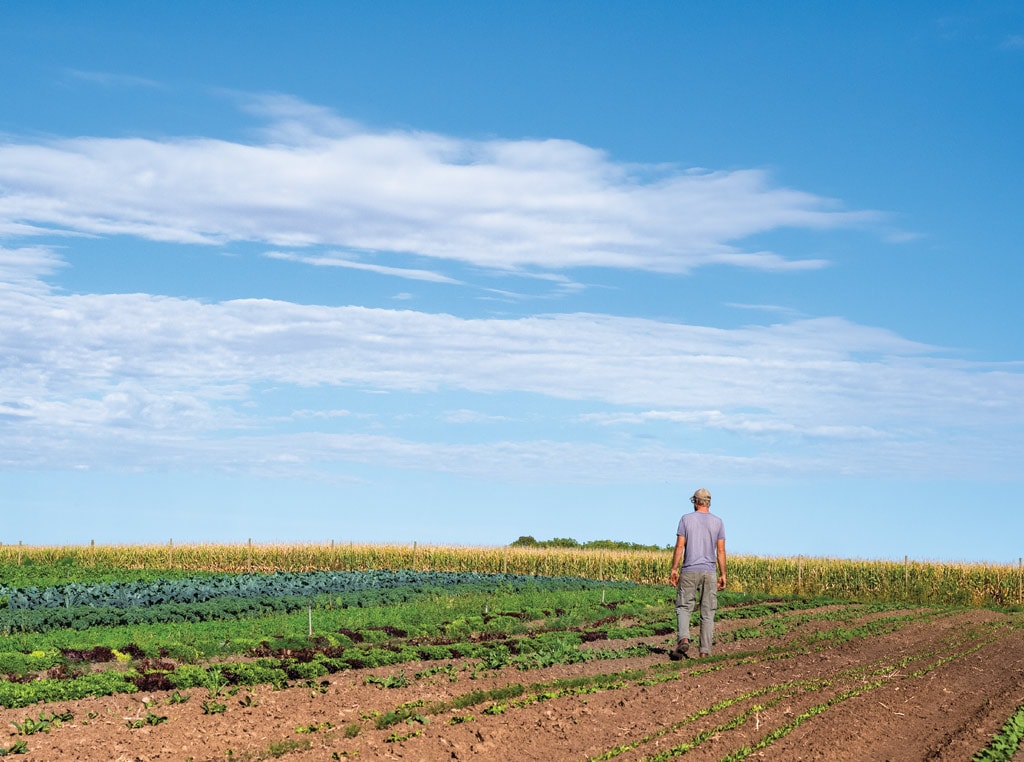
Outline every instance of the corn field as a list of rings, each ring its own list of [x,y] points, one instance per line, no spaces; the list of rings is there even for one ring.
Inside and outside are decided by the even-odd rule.
[[[131,545],[39,546],[0,544],[0,563],[137,569],[231,572],[397,569],[560,576],[666,585],[671,551],[603,550],[563,548],[495,547],[361,544],[335,542],[299,544],[175,544],[172,540],[165,544]],[[917,604],[986,607],[1021,606],[1024,602],[1024,569],[1019,559],[1017,565],[963,564],[910,561],[867,561],[806,557],[767,557],[732,555],[728,564],[729,590],[751,594],[825,596],[846,600],[890,600]]]

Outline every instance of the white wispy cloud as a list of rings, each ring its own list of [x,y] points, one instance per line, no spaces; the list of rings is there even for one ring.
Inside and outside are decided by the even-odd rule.
[[[257,142],[243,143],[206,138],[153,139],[86,137],[46,142],[3,142],[0,146],[0,230],[129,235],[160,241],[200,244],[248,241],[290,248],[321,246],[381,254],[408,253],[499,270],[555,271],[584,265],[680,273],[713,262],[775,271],[822,266],[822,260],[792,260],[775,252],[743,248],[745,237],[782,228],[824,229],[865,225],[879,216],[871,212],[845,209],[835,200],[776,185],[762,169],[711,171],[618,163],[599,150],[568,140],[472,140],[415,131],[375,131],[290,97],[250,98],[250,109],[273,121]],[[335,264],[368,268],[379,263],[342,257]]]
[[[462,282],[437,272],[414,268],[394,267],[362,262],[337,255],[329,254],[313,256],[305,256],[292,253],[272,251],[265,254],[268,258],[305,263],[314,266],[347,268],[366,271],[414,280],[458,285]]]
[[[682,459],[752,473],[947,473],[966,468],[1014,469],[1019,461],[1024,369],[1020,364],[972,364],[886,331],[836,318],[805,319],[732,329],[594,314],[556,314],[510,319],[470,319],[418,311],[308,305],[257,299],[209,302],[144,294],[62,294],[44,282],[60,260],[44,248],[0,249],[0,467],[181,466],[263,471],[269,458],[276,470],[324,472],[325,464],[372,459],[481,475],[492,465],[494,479],[529,472],[553,477],[555,462],[575,479],[659,472]],[[479,414],[456,408],[448,422],[487,425],[489,442],[455,445],[438,429],[424,442],[404,432],[397,416],[387,423],[393,434],[374,433],[387,409],[364,422],[335,405],[318,414],[307,407],[288,417],[288,433],[278,429],[278,412],[264,410],[259,390],[268,387],[297,390],[319,388],[389,393],[402,398],[434,392],[474,392],[498,401]],[[611,435],[607,441],[509,441],[502,420],[531,415],[520,407],[530,397],[589,406],[594,429],[611,430],[606,424],[667,425],[681,433],[640,447]],[[734,456],[708,455],[702,437],[725,431],[743,443]],[[318,428],[336,420],[356,429],[344,434],[313,430],[295,432],[305,419]],[[499,407],[502,394],[512,394],[506,410]],[[564,413],[566,426],[579,415]]]
[[[728,302],[724,306],[742,310],[758,311],[777,314],[783,317],[792,318],[801,317],[798,311],[788,306],[768,304],[748,304],[744,303]]]
[[[536,478],[555,480],[664,479],[685,469],[708,475],[942,474],[965,470],[1012,473],[1020,459],[1024,370],[1020,365],[970,363],[888,331],[835,317],[809,318],[769,305],[732,305],[770,313],[777,322],[732,329],[587,313],[477,319],[413,310],[300,304],[259,298],[214,302],[162,295],[65,293],[50,287],[49,278],[65,264],[56,245],[0,245],[0,468],[189,468],[345,479],[338,464],[382,464],[497,479]],[[777,186],[763,170],[708,171],[620,163],[594,148],[563,140],[470,140],[414,131],[374,131],[320,107],[284,96],[242,97],[244,108],[270,121],[251,143],[201,138],[155,140],[96,138],[0,143],[0,235],[3,241],[115,235],[211,247],[237,241],[273,248],[266,256],[317,267],[350,268],[414,281],[467,286],[442,270],[446,260],[470,265],[471,277],[539,279],[562,293],[586,288],[564,271],[581,265],[678,273],[712,263],[779,271],[822,267],[821,259],[797,260],[743,244],[746,238],[783,228],[824,229],[874,224],[879,217],[806,192]],[[309,389],[337,391],[322,409],[300,400]],[[537,298],[475,283],[484,298]],[[296,396],[295,403],[271,405],[261,393],[270,387]],[[433,393],[463,395],[427,410],[415,403]],[[381,403],[364,411],[348,402],[355,389]],[[724,436],[736,445],[724,454],[704,441]],[[476,408],[467,393],[489,402]]]
[[[135,75],[127,75],[110,72],[74,69],[66,71],[70,77],[106,87],[131,88],[139,87],[156,89],[164,87],[160,82]]]
[[[846,440],[865,440],[889,438],[883,430],[867,426],[849,425],[809,425],[805,422],[798,424],[790,421],[773,418],[770,414],[727,413],[717,410],[684,411],[670,410],[653,411],[639,412],[593,413],[581,416],[582,420],[603,425],[640,425],[651,422],[666,422],[727,431],[747,435],[775,436],[780,435],[795,435],[803,438]]]
[[[7,292],[9,298],[23,297],[30,293],[48,293],[50,288],[42,279],[65,265],[64,261],[53,250],[46,247],[30,247],[8,248],[0,246],[0,293]]]
[[[316,409],[305,409],[301,410],[297,410],[292,413],[292,417],[296,419],[330,419],[347,418],[356,414],[349,410],[339,409],[320,410]]]
[[[480,411],[467,409],[460,409],[446,412],[443,416],[443,420],[452,423],[465,424],[484,423],[505,422],[511,420],[510,416],[486,414]]]

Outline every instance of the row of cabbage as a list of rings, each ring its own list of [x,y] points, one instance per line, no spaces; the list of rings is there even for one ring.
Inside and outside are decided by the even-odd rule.
[[[527,582],[536,583],[538,577],[506,574],[481,574],[473,572],[378,571],[355,571],[281,572],[269,574],[219,574],[180,579],[160,579],[153,581],[128,581],[93,583],[70,583],[44,587],[13,588],[0,585],[0,607],[9,609],[68,608],[84,606],[126,608],[143,607],[173,603],[197,603],[223,598],[249,598],[306,597],[405,587],[439,587],[486,584],[516,587]],[[561,588],[568,582],[592,587],[593,581],[565,578],[547,578]]]
[[[461,590],[518,592],[526,588],[591,589],[609,584],[577,578],[544,578],[525,575],[481,574],[470,572],[355,571],[220,575],[166,580],[60,584],[48,587],[0,588],[0,633],[35,632],[96,627],[244,619],[303,610],[309,607],[377,607],[407,602],[433,592]]]

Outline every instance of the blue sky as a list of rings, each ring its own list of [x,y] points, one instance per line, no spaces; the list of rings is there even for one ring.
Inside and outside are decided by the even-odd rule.
[[[568,2],[41,3],[0,1],[0,483],[5,543],[336,541],[503,545],[523,535],[668,544],[695,488],[708,487],[734,553],[1015,563],[1024,552],[1024,407],[1021,180],[1024,156],[1024,4],[1017,2],[812,3]]]

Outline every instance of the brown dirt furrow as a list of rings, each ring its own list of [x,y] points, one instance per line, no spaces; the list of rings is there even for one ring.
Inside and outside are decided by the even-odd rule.
[[[977,639],[968,639],[949,649],[936,642],[936,654],[928,654],[885,678],[883,684],[831,707],[770,746],[758,759],[793,760],[969,760],[1003,724],[1024,696],[1024,633],[1003,629],[983,631]],[[885,644],[879,644],[879,649],[890,653]],[[924,674],[914,674],[934,666]],[[891,651],[893,656],[907,657]]]

